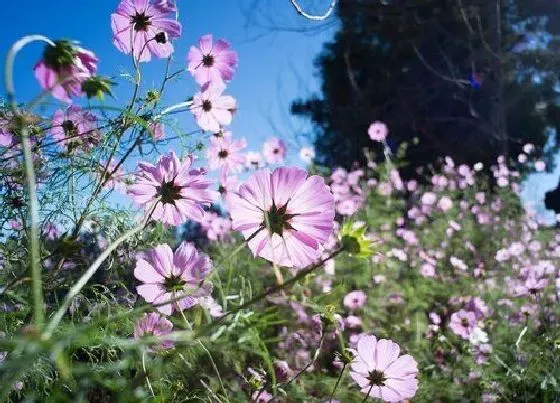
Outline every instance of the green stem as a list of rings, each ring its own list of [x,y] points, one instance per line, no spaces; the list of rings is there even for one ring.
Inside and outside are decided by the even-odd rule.
[[[39,244],[39,228],[38,205],[36,191],[36,183],[31,144],[28,131],[18,109],[15,97],[15,90],[13,77],[13,73],[16,55],[22,49],[29,43],[37,41],[45,42],[50,45],[54,45],[50,39],[41,35],[30,35],[22,38],[14,43],[6,56],[4,77],[7,96],[10,106],[20,126],[26,178],[27,189],[29,201],[30,229],[29,233],[30,261],[32,280],[33,306],[34,310],[33,317],[35,325],[40,329],[43,325],[44,321],[44,303],[42,285]]]
[[[365,403],[368,399],[370,395],[372,389],[374,385],[375,384],[371,384],[371,385],[365,397],[362,402],[363,403]]]
[[[335,393],[339,385],[344,372],[346,367],[346,364],[343,364],[343,366],[335,384],[335,385],[330,396],[329,403],[332,403]]]

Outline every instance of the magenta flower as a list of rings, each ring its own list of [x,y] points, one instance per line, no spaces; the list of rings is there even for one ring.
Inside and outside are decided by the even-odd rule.
[[[225,84],[221,81],[217,82],[209,82],[202,86],[201,91],[195,94],[193,98],[193,102],[192,111],[197,123],[203,130],[207,130],[216,133],[220,131],[222,127],[230,124],[234,113],[237,107],[236,101],[233,97],[222,94],[225,89]]]
[[[43,53],[43,57],[34,67],[34,73],[41,87],[45,90],[50,91],[53,97],[62,101],[70,103],[73,96],[79,96],[83,93],[82,88],[82,82],[91,77],[96,73],[98,59],[93,52],[75,46],[67,41],[62,40],[60,41],[55,41],[54,45],[47,45]]]
[[[181,24],[173,19],[169,14],[175,4],[168,1],[158,1],[152,5],[149,0],[122,0],[118,6],[116,12],[111,15],[111,26],[113,33],[113,44],[122,52],[126,54],[133,53],[135,59],[140,62],[150,61],[152,56],[160,58],[167,58],[173,53],[174,49],[169,39],[181,36]]]
[[[353,310],[361,308],[365,305],[367,298],[366,294],[362,291],[358,290],[357,291],[353,291],[347,294],[344,298],[343,302],[345,307],[349,309]]]
[[[136,203],[147,208],[157,201],[152,217],[169,225],[178,225],[188,219],[196,221],[202,221],[204,214],[203,205],[208,205],[218,197],[218,193],[209,189],[211,182],[206,179],[204,170],[191,169],[193,157],[189,155],[182,163],[174,153],[170,153],[160,158],[155,166],[144,162],[140,162],[136,174],[136,182],[130,186],[128,192]]]
[[[416,376],[418,371],[416,362],[410,354],[399,356],[400,348],[398,344],[386,339],[377,340],[374,335],[364,335],[359,339],[357,347],[357,354],[351,365],[351,377],[361,387],[361,392],[387,402],[397,402],[412,398],[416,393],[418,386]]]
[[[261,170],[252,175],[229,200],[233,229],[242,232],[253,254],[280,265],[288,267],[302,268],[314,262],[320,257],[322,245],[327,241],[333,229],[334,209],[334,199],[323,178],[315,175],[308,177],[306,171],[295,167],[276,168],[272,173],[267,169]]]
[[[191,73],[198,84],[202,85],[208,82],[219,81],[227,81],[231,80],[237,66],[238,60],[238,56],[236,52],[231,50],[231,46],[227,41],[220,39],[213,43],[212,35],[205,35],[200,38],[198,47],[191,46],[190,50],[187,57],[188,65],[188,71]]]
[[[286,155],[287,148],[284,142],[280,139],[276,137],[272,137],[267,140],[263,145],[263,154],[268,164],[282,163]]]
[[[468,340],[474,329],[476,325],[476,316],[474,312],[468,311],[461,309],[461,310],[452,314],[450,320],[449,326],[452,331],[457,335],[461,337],[466,340]]]
[[[231,132],[225,131],[219,135],[215,135],[210,138],[210,146],[207,152],[207,156],[211,170],[220,169],[225,174],[230,173],[228,172],[238,173],[243,169],[246,158],[242,151],[247,145],[245,138],[233,140]]]
[[[388,129],[386,125],[382,122],[376,121],[369,126],[368,130],[368,134],[370,138],[374,141],[383,142],[386,138],[388,134]]]
[[[157,313],[145,313],[136,323],[134,331],[134,338],[140,341],[143,337],[150,336],[162,338],[161,342],[154,349],[169,349],[173,347],[174,343],[170,340],[166,340],[164,337],[172,332],[173,324],[164,317],[162,317]]]
[[[199,253],[191,243],[183,242],[175,252],[167,245],[160,245],[147,252],[144,258],[138,258],[134,272],[134,276],[144,284],[137,286],[137,292],[149,303],[153,304],[163,314],[170,315],[175,311],[181,311],[190,308],[199,303],[199,298],[210,295],[212,285],[204,282],[211,269],[211,261],[208,256]]]
[[[78,148],[85,150],[89,150],[99,143],[101,135],[97,127],[97,119],[95,115],[76,106],[70,106],[65,112],[59,109],[53,115],[51,132],[55,140],[65,147],[70,152]]]

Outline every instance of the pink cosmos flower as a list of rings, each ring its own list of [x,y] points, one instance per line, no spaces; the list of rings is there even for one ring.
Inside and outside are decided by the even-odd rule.
[[[366,294],[362,291],[358,290],[357,291],[353,291],[347,294],[344,298],[343,302],[344,306],[351,310],[353,310],[361,308],[365,305],[367,298]]]
[[[246,158],[242,151],[247,145],[245,138],[234,140],[230,131],[225,131],[219,135],[215,135],[210,138],[210,146],[207,152],[207,156],[211,170],[220,169],[225,174],[230,173],[228,172],[238,173],[243,169]]]
[[[361,392],[387,402],[397,402],[414,397],[419,384],[416,377],[418,371],[416,362],[410,354],[399,356],[400,348],[398,344],[386,339],[377,340],[374,335],[364,335],[359,339],[357,347],[357,354],[351,365],[351,377],[361,387]]]
[[[261,154],[257,152],[250,151],[246,153],[246,167],[249,168],[261,168],[264,166],[263,161],[262,155]]]
[[[149,126],[154,139],[155,140],[162,140],[165,136],[165,129],[163,124],[159,122],[154,122],[156,123],[153,123]]]
[[[454,333],[459,336],[466,340],[468,340],[476,325],[476,316],[474,312],[469,311],[461,310],[452,314],[450,320],[449,326]]]
[[[233,223],[233,229],[242,232],[253,254],[280,265],[288,267],[302,268],[314,262],[320,257],[322,245],[328,240],[334,225],[334,199],[322,177],[314,175],[308,177],[306,171],[295,167],[276,168],[272,173],[267,169],[258,171],[249,178],[230,199],[230,212]]]
[[[374,141],[383,142],[386,138],[388,134],[388,129],[386,125],[382,122],[378,121],[374,121],[369,127],[368,130],[368,134],[370,138]]]
[[[98,58],[90,51],[75,46],[71,43],[67,41],[62,40],[60,41],[55,41],[54,45],[47,45],[44,50],[43,57],[34,67],[34,74],[40,85],[45,90],[50,91],[53,97],[62,101],[70,103],[73,96],[80,96],[83,92],[81,86],[83,81],[91,77],[96,73]]]
[[[159,158],[155,166],[145,162],[140,162],[136,174],[136,182],[129,187],[128,193],[137,204],[150,208],[151,204],[157,201],[152,217],[169,225],[178,225],[188,219],[196,221],[202,221],[204,214],[203,205],[208,205],[218,197],[218,193],[209,189],[211,182],[206,179],[204,170],[191,169],[193,158],[190,154],[182,163],[173,152]]]
[[[270,137],[263,145],[263,154],[265,158],[267,163],[271,164],[282,163],[286,155],[287,148],[283,140],[276,137]]]
[[[77,148],[84,150],[89,150],[99,143],[101,134],[97,128],[97,119],[95,115],[76,106],[70,106],[65,112],[59,109],[53,115],[51,132],[55,140],[65,147],[70,152]]]
[[[227,81],[231,80],[237,66],[238,60],[238,56],[236,52],[231,50],[231,46],[227,41],[220,39],[213,43],[212,35],[204,35],[199,40],[198,48],[191,45],[187,58],[188,64],[188,70],[193,76],[196,82],[200,85],[210,82],[217,81]]]
[[[216,82],[209,82],[202,86],[200,92],[196,93],[193,98],[193,105],[191,109],[197,123],[203,130],[207,130],[216,133],[220,131],[222,127],[230,124],[234,113],[237,107],[236,101],[232,96],[222,95],[226,85],[220,81]]]
[[[300,158],[304,163],[309,164],[312,162],[315,157],[315,152],[313,147],[302,147],[299,154]]]
[[[126,54],[133,53],[135,59],[139,62],[151,61],[152,55],[159,58],[168,58],[173,52],[173,45],[169,42],[169,38],[175,38],[181,35],[181,24],[169,16],[169,7],[163,8],[160,0],[155,6],[148,0],[122,0],[115,13],[111,14],[111,26],[113,33],[113,44],[122,52]]]
[[[147,302],[157,306],[158,311],[166,315],[170,315],[175,311],[181,311],[190,308],[199,303],[199,298],[209,296],[211,289],[211,284],[204,282],[211,269],[211,262],[208,256],[199,253],[191,243],[183,242],[175,252],[167,245],[160,245],[147,252],[144,258],[138,258],[134,272],[134,276],[144,284],[137,286],[137,291]]]
[[[134,339],[139,340],[146,336],[162,337],[161,343],[154,347],[156,349],[169,349],[173,347],[174,343],[170,340],[166,340],[161,336],[166,336],[172,332],[173,325],[170,321],[156,313],[145,313],[136,323],[134,331]]]

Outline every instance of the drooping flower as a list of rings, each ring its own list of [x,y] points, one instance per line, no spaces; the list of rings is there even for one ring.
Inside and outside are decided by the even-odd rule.
[[[89,150],[100,142],[100,133],[97,127],[97,119],[95,115],[76,106],[70,106],[66,111],[60,110],[55,111],[52,121],[52,127],[51,132],[55,140],[65,147],[70,152],[76,149]]]
[[[211,284],[204,282],[211,269],[211,262],[208,256],[199,253],[191,243],[183,242],[175,252],[167,245],[160,245],[147,252],[144,258],[138,258],[134,272],[134,276],[144,284],[137,286],[137,292],[149,303],[153,304],[163,314],[170,315],[175,311],[181,311],[190,308],[199,303],[199,298],[209,296],[211,289]]]
[[[454,333],[459,336],[466,340],[469,338],[474,329],[476,325],[476,317],[474,312],[468,311],[461,309],[461,310],[452,314],[450,320],[449,326]]]
[[[122,0],[118,6],[116,12],[111,15],[111,26],[113,33],[113,44],[122,52],[126,54],[133,53],[135,59],[139,62],[151,61],[152,55],[159,58],[167,58],[173,53],[174,49],[169,39],[181,36],[181,24],[170,16],[169,1],[165,2],[159,1],[153,4],[148,0]],[[164,2],[169,7],[162,7]]]
[[[236,101],[233,97],[226,95],[222,95],[225,88],[225,84],[219,80],[214,82],[209,82],[202,86],[200,92],[196,93],[193,98],[193,102],[192,111],[197,123],[203,130],[207,130],[216,133],[220,131],[222,127],[230,124],[234,113],[237,107]]]
[[[309,164],[312,162],[315,157],[315,152],[313,147],[302,147],[299,154],[301,159],[304,163]]]
[[[368,134],[371,140],[381,142],[383,142],[386,138],[388,134],[388,129],[384,122],[376,121],[369,126],[368,130]]]
[[[53,97],[62,101],[70,103],[72,97],[79,96],[83,93],[81,85],[85,80],[91,77],[96,73],[98,58],[92,52],[76,46],[67,40],[54,41],[54,45],[46,45],[42,58],[34,67],[34,73],[41,87],[45,90],[50,91]]]
[[[204,214],[203,205],[208,205],[218,197],[218,193],[209,189],[211,182],[207,179],[203,170],[192,169],[193,158],[190,154],[182,163],[177,157],[173,151],[160,158],[155,166],[144,162],[139,162],[135,183],[130,186],[128,192],[136,203],[148,208],[158,201],[152,216],[155,219],[171,225],[178,225],[188,219],[196,221],[202,221]]]
[[[307,177],[307,171],[294,167],[276,168],[272,173],[267,169],[261,170],[252,175],[230,198],[230,212],[233,223],[233,229],[242,232],[253,254],[280,265],[288,267],[302,268],[316,261],[321,253],[321,247],[328,239],[333,229],[334,209],[334,199],[323,178],[315,175]]]
[[[164,337],[172,332],[173,325],[170,321],[156,313],[145,313],[136,323],[134,331],[134,338],[140,341],[143,337],[150,336],[161,338],[161,342],[154,347],[156,349],[168,349],[173,347],[174,343],[170,340],[166,340]]]
[[[192,45],[187,57],[188,65],[187,69],[191,73],[198,84],[202,85],[208,82],[219,81],[228,81],[232,79],[234,73],[238,63],[238,56],[236,52],[232,50],[230,45],[227,41],[220,39],[213,43],[212,35],[204,35],[199,40],[198,48]]]
[[[410,354],[399,356],[400,348],[398,344],[386,339],[377,340],[374,335],[364,335],[358,341],[356,357],[351,365],[351,377],[361,387],[361,392],[387,402],[397,402],[412,398],[416,393],[418,386],[416,376],[418,371],[416,362]]]
[[[219,135],[215,135],[210,138],[210,146],[207,152],[207,156],[211,170],[219,169],[225,174],[230,173],[228,172],[238,173],[243,169],[246,158],[242,151],[247,145],[245,138],[234,140],[230,131],[225,131]]]
[[[268,164],[282,163],[286,155],[286,151],[287,149],[284,141],[276,137],[270,137],[263,145],[263,154]]]

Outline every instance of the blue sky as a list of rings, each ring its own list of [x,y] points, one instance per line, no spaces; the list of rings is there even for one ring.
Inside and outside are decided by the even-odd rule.
[[[330,39],[334,31],[334,20],[330,19],[330,27],[305,20],[295,13],[288,0],[206,0],[202,1],[178,0],[183,35],[175,44],[173,71],[184,68],[187,50],[204,34],[212,33],[214,38],[226,38],[239,53],[239,68],[227,91],[238,100],[239,109],[231,126],[234,136],[248,138],[250,150],[256,150],[267,137],[276,135],[288,141],[291,152],[287,163],[298,163],[297,150],[309,141],[303,135],[310,132],[309,124],[288,114],[290,101],[318,91],[319,81],[314,75],[313,59],[319,53],[324,42]],[[64,38],[80,41],[83,47],[93,50],[100,58],[99,73],[103,75],[115,75],[124,70],[131,71],[130,58],[117,50],[111,43],[110,15],[118,4],[118,0],[35,0],[27,3],[8,1],[2,7],[3,23],[0,27],[0,54],[5,55],[12,43],[24,35],[41,33],[53,39]],[[32,67],[40,57],[43,45],[34,43],[20,53],[16,62],[15,78],[18,101],[27,101],[39,92],[39,88],[32,74]],[[556,186],[560,171],[560,158],[554,174],[534,174],[524,186],[523,198],[534,204],[539,212],[544,213],[543,197],[546,191]],[[184,100],[196,91],[195,82],[185,73],[182,80],[170,87],[165,99],[167,105]],[[164,60],[157,60],[143,65],[143,84],[145,89],[159,84],[163,73]],[[131,86],[122,79],[115,91],[117,101],[124,103],[129,99]],[[310,11],[321,13],[321,0],[300,0],[301,5]],[[179,123],[188,130],[197,128],[189,112],[179,116]],[[310,32],[306,31],[315,27],[324,27]],[[269,29],[270,25],[286,29]],[[3,65],[0,70],[3,75]]]
[[[297,162],[297,150],[308,141],[298,136],[309,131],[309,127],[302,120],[289,116],[289,103],[297,97],[305,96],[318,89],[318,81],[313,75],[313,59],[320,51],[323,43],[332,36],[333,29],[312,33],[268,29],[260,26],[270,24],[283,27],[292,27],[297,31],[319,25],[299,17],[288,1],[260,0],[256,9],[254,0],[211,0],[197,1],[177,0],[184,35],[175,42],[174,60],[171,72],[186,67],[186,55],[190,46],[196,44],[201,35],[211,33],[217,38],[227,39],[239,54],[239,68],[226,92],[238,100],[239,109],[230,128],[236,137],[247,137],[250,149],[256,150],[267,137],[277,135],[290,142],[292,153],[291,162]],[[15,40],[27,34],[43,34],[53,39],[65,38],[80,41],[83,47],[94,51],[100,59],[99,75],[115,75],[124,70],[132,71],[130,57],[119,52],[111,42],[110,15],[118,4],[118,0],[55,0],[28,2],[24,11],[20,2],[7,2],[3,6],[3,23],[0,27],[0,53],[4,55]],[[15,78],[18,101],[27,101],[39,92],[39,87],[32,74],[33,65],[40,58],[43,45],[38,43],[26,47],[16,59]],[[196,91],[196,84],[186,72],[182,80],[170,86],[164,99],[166,106],[186,99]],[[165,64],[164,59],[142,64],[144,91],[153,86],[159,87]],[[119,85],[115,90],[116,99],[122,104],[130,98],[131,84],[119,79]],[[197,129],[190,113],[179,115],[179,123],[187,130]],[[301,4],[319,7],[322,2],[311,0]]]

